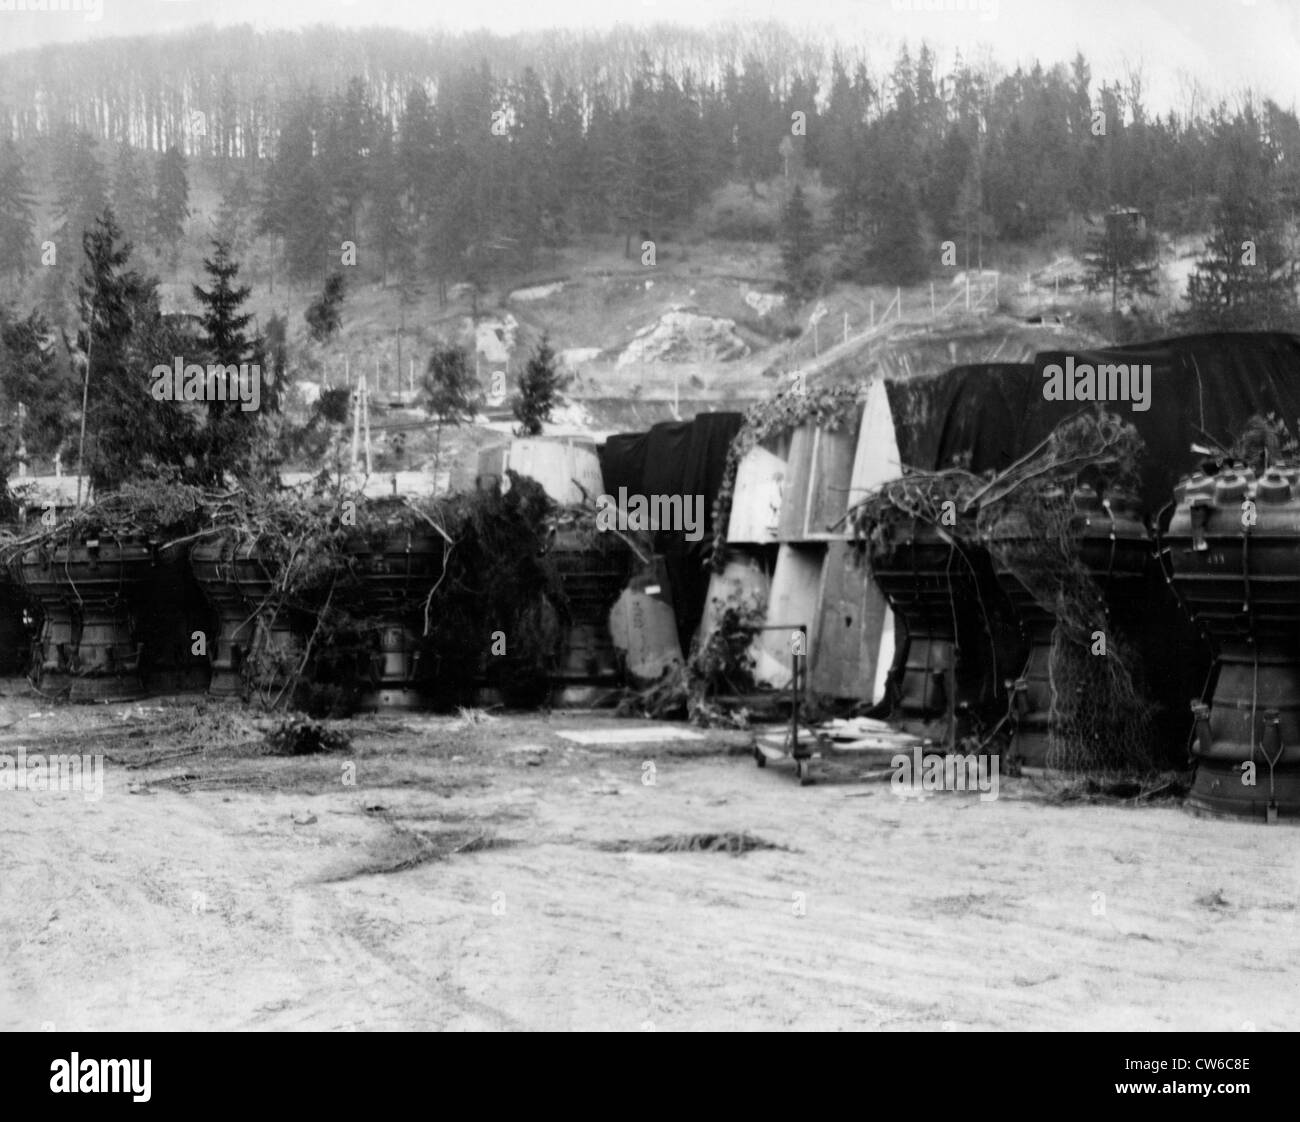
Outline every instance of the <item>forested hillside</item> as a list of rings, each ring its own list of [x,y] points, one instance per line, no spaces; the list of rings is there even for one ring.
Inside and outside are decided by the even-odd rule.
[[[1183,109],[1157,112],[1146,103],[1141,69],[1097,75],[1083,55],[1014,70],[906,44],[884,65],[881,44],[826,41],[768,25],[707,32],[678,28],[493,36],[326,29],[261,34],[247,27],[54,47],[0,56],[0,365],[5,417],[27,409],[29,452],[74,457],[86,355],[95,276],[111,277],[143,301],[123,322],[121,378],[151,365],[175,314],[191,316],[215,245],[255,322],[257,345],[314,394],[361,371],[408,390],[445,346],[462,347],[481,394],[494,367],[515,376],[546,335],[586,397],[618,401],[688,397],[738,408],[771,390],[770,378],[819,351],[818,318],[841,337],[875,324],[877,308],[940,317],[955,301],[941,287],[991,268],[1041,292],[1035,269],[1065,259],[1076,265],[1068,284],[1098,293],[1090,328],[1128,339],[1183,328],[1291,327],[1297,324],[1295,218],[1300,196],[1300,126],[1294,110],[1248,94],[1224,102],[1193,88]],[[84,233],[111,228],[121,243],[99,244],[100,264],[88,269]],[[90,378],[89,414],[109,390]],[[160,432],[159,449],[185,444]]]
[[[1265,100],[1156,116],[1144,103],[1141,75],[1095,76],[1085,58],[1006,73],[959,58],[937,59],[925,45],[904,49],[886,70],[871,70],[851,43],[830,52],[775,26],[716,35],[679,29],[494,37],[327,30],[263,34],[240,28],[167,38],[119,40],[9,55],[0,66],[0,131],[17,144],[4,151],[2,264],[10,272],[30,266],[36,233],[15,205],[23,187],[57,196],[56,224],[79,226],[109,200],[130,230],[136,219],[138,181],[165,157],[224,164],[228,220],[278,236],[288,269],[303,280],[320,271],[330,246],[361,238],[388,275],[456,277],[529,263],[539,248],[599,230],[662,236],[689,222],[712,191],[731,181],[752,185],[775,175],[814,176],[834,194],[833,228],[839,277],[860,280],[876,272],[904,282],[924,273],[932,246],[943,240],[1015,243],[1041,237],[1069,216],[1120,204],[1141,209],[1161,231],[1203,229],[1229,174],[1268,174],[1271,200],[1292,214],[1300,195],[1300,127],[1294,113]],[[774,239],[778,231],[739,214],[711,233]]]

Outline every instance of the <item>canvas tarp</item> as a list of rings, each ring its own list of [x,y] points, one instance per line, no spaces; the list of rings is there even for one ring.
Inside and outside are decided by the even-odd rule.
[[[701,413],[691,421],[658,423],[645,433],[610,436],[601,450],[601,465],[606,493],[616,498],[623,486],[630,496],[683,495],[694,505],[696,495],[702,500],[701,535],[697,541],[689,541],[683,529],[660,529],[655,536],[655,550],[665,558],[682,649],[687,650],[702,614],[710,576],[706,563],[712,547],[714,503],[722,484],[728,451],[743,422],[742,413]]]
[[[1108,403],[1107,410],[1134,424],[1148,449],[1141,471],[1141,499],[1153,517],[1171,501],[1177,478],[1197,468],[1203,456],[1191,450],[1192,443],[1230,445],[1252,415],[1274,413],[1295,431],[1300,423],[1300,337],[1284,333],[1253,332],[1204,334],[1094,351],[1039,351],[1033,363],[957,367],[934,377],[887,383],[903,464],[933,471],[961,461],[973,472],[1003,469],[1038,445],[1062,420],[1092,407],[1087,403],[1044,399],[1045,367],[1073,358],[1075,363],[1151,364],[1150,409],[1134,410],[1129,402]]]

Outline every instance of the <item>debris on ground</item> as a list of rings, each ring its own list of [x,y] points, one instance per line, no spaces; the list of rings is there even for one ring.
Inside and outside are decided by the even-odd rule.
[[[351,745],[351,738],[340,730],[330,729],[319,722],[298,718],[291,718],[280,722],[267,732],[264,741],[270,753],[277,755],[304,755],[335,751],[346,751]]]
[[[754,850],[786,850],[787,847],[776,844],[746,832],[724,832],[669,835],[663,835],[648,839],[626,839],[597,843],[596,848],[608,852],[633,852],[657,854],[679,852],[726,852],[735,857]]]
[[[672,741],[697,741],[706,739],[703,734],[679,727],[656,725],[632,726],[620,725],[607,728],[580,730],[557,730],[556,735],[582,745],[611,745],[657,743]]]

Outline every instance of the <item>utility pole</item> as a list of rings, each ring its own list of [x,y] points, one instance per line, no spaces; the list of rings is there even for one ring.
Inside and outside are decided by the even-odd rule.
[[[405,313],[405,290],[404,285],[399,288],[399,330],[397,335],[396,376],[396,390],[400,397],[400,373],[402,354],[402,339],[404,331]]]
[[[80,509],[82,496],[82,478],[84,467],[84,452],[85,442],[91,353],[93,349],[94,329],[97,305],[98,289],[98,278],[97,276],[95,297],[92,301],[89,330],[85,355],[86,363],[83,385],[83,395],[78,458],[78,469],[76,507]]]
[[[25,405],[20,402],[17,409],[18,425],[18,444],[19,474],[20,478],[26,478],[28,473],[27,454],[24,432],[24,420],[26,412]]]
[[[361,407],[360,396],[360,388],[358,384],[352,391],[353,413],[353,426],[351,448],[351,468],[354,475],[358,467],[360,428],[360,411]]]
[[[372,473],[372,452],[369,407],[369,399],[368,386],[364,373],[361,380],[361,392],[364,429],[366,478]]]

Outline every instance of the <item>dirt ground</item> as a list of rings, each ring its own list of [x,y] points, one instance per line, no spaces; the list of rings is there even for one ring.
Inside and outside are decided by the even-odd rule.
[[[106,759],[102,799],[74,792],[0,791],[0,1029],[490,1029],[1293,1030],[1300,1026],[1300,836],[1293,829],[1192,817],[1176,803],[1098,805],[1055,798],[1059,784],[1004,777],[996,802],[961,792],[899,798],[886,780],[861,778],[882,760],[838,756],[817,766],[818,783],[800,788],[788,763],[755,768],[746,733],[711,733],[699,741],[584,748],[556,731],[631,725],[587,712],[501,717],[473,724],[452,717],[364,718],[339,724],[354,736],[350,750],[298,757],[265,755],[257,722],[239,710],[196,710],[194,703],[55,710],[9,701],[0,753],[102,752]],[[741,853],[674,848],[693,836],[733,834],[774,845]]]

